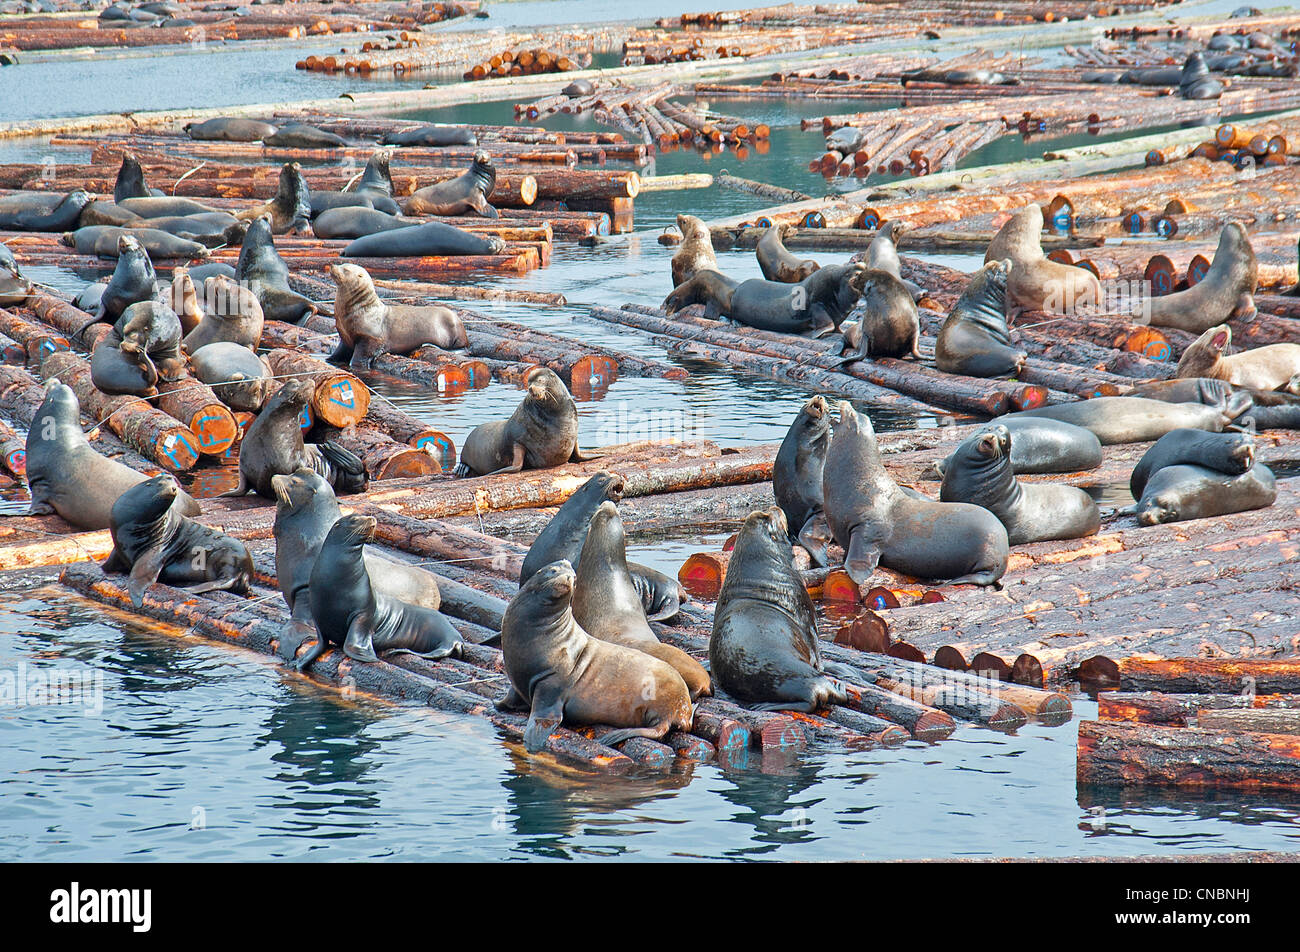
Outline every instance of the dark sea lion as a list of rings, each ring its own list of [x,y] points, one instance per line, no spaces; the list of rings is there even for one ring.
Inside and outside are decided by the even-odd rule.
[[[988,510],[970,504],[936,502],[905,493],[883,468],[870,419],[857,414],[848,402],[842,401],[824,466],[823,489],[825,513],[834,538],[847,552],[845,568],[855,583],[864,584],[878,564],[921,579],[943,580],[956,584],[994,585],[1006,571],[1008,557],[1008,536],[1001,522]]]
[[[347,139],[304,123],[289,123],[280,127],[273,133],[262,138],[263,145],[268,147],[298,149],[326,149],[345,148],[348,144]]]
[[[142,228],[125,229],[114,226],[90,226],[63,233],[61,243],[75,249],[78,253],[103,257],[116,257],[118,253],[118,243],[121,236],[128,232],[139,241],[151,258],[166,258],[189,259],[207,257],[210,253],[208,248],[201,244],[158,229]]]
[[[834,130],[826,136],[824,142],[826,150],[838,152],[846,157],[860,150],[866,143],[868,138],[865,130],[852,126],[844,126]]]
[[[851,312],[858,317],[857,322],[844,324],[842,329],[844,342],[841,353],[846,363],[868,357],[920,358],[919,343],[920,331],[919,316],[913,295],[899,279],[885,271],[867,270],[864,276],[860,302]]]
[[[1012,438],[1007,427],[995,425],[962,443],[949,459],[944,474],[940,496],[941,502],[966,502],[989,509],[1006,527],[1009,544],[1017,545],[1040,541],[1074,539],[1096,534],[1100,526],[1100,514],[1097,504],[1087,492],[1074,486],[1045,483],[1022,484],[1015,478],[1010,461]]]
[[[590,478],[569,497],[534,540],[522,563],[519,582],[524,583],[536,572],[552,562],[563,560],[579,568],[581,554],[591,520],[599,506],[606,501],[616,502],[622,498],[625,484],[623,478],[602,470]],[[649,621],[661,621],[673,618],[679,613],[681,602],[687,600],[687,594],[678,581],[652,568],[633,562],[627,562],[628,567]]]
[[[523,740],[529,753],[542,750],[549,736],[561,723],[607,725],[617,728],[597,739],[602,744],[614,744],[635,736],[659,738],[674,729],[689,730],[694,718],[686,683],[670,665],[641,651],[599,640],[587,634],[573,618],[571,607],[576,575],[569,563],[562,561],[545,566],[523,585],[506,610],[502,627],[503,665],[512,687],[496,706],[502,710],[529,710],[529,717]]]
[[[692,700],[712,693],[709,675],[700,664],[680,649],[660,642],[650,627],[639,592],[635,586],[627,564],[624,529],[615,504],[609,500],[601,504],[591,520],[583,547],[572,599],[572,611],[575,621],[592,637],[644,652],[671,665],[685,682]]]
[[[570,98],[588,96],[595,94],[595,84],[590,80],[581,79],[572,81],[561,90],[564,95]]]
[[[829,404],[822,395],[814,395],[802,408],[791,425],[778,450],[773,468],[772,481],[775,499],[785,516],[790,533],[790,542],[802,545],[818,566],[826,566],[829,543],[829,529],[826,523],[823,502],[823,469],[831,435]]]
[[[276,195],[270,201],[239,212],[236,217],[243,221],[252,221],[265,216],[269,216],[273,235],[291,234],[310,235],[312,206],[309,187],[298,162],[284,163],[279,175]]]
[[[1155,86],[1178,86],[1182,75],[1182,67],[1153,67],[1129,69],[1120,75],[1118,82],[1124,84]]]
[[[709,316],[722,316],[748,326],[776,332],[798,334],[819,334],[837,330],[859,298],[868,271],[860,263],[823,267],[796,285],[757,279],[736,283],[715,271],[701,271],[672,292],[662,305],[670,314],[692,303],[704,303]]]
[[[26,439],[26,476],[31,494],[30,515],[46,515],[55,513],[80,530],[97,530],[109,527],[112,506],[124,491],[146,479],[145,475],[119,462],[105,458],[91,447],[81,427],[79,402],[71,388],[52,378],[45,383],[45,398],[32,420]],[[196,501],[182,492],[182,513],[196,516],[200,510]]]
[[[495,255],[504,252],[504,242],[496,236],[483,237],[441,222],[427,222],[422,224],[378,232],[353,240],[340,253],[345,257],[459,256],[466,255]]]
[[[426,124],[417,127],[386,132],[380,140],[382,145],[437,147],[460,145],[478,145],[477,137],[473,130],[467,127],[441,124]]]
[[[99,299],[96,320],[115,323],[126,308],[134,304],[152,300],[156,297],[158,280],[152,261],[138,238],[127,231],[118,236],[117,259],[112,276]]]
[[[419,189],[404,201],[404,211],[409,215],[457,216],[472,212],[486,218],[499,218],[498,213],[488,200],[495,186],[496,170],[487,152],[477,151],[474,156],[470,167],[459,176]]]
[[[171,307],[159,300],[134,303],[125,309],[113,327],[121,339],[120,350],[126,358],[136,364],[148,379],[170,381],[181,379],[186,373],[186,364],[180,348],[181,326],[179,318]]]
[[[178,197],[141,197],[128,199],[115,203],[121,208],[144,219],[166,217],[187,216],[201,214],[223,213],[221,210],[190,199]]]
[[[204,141],[255,142],[275,134],[277,127],[269,123],[253,119],[234,117],[219,117],[204,121],[186,123],[182,128],[192,140]]]
[[[1032,201],[1013,215],[1002,227],[990,242],[985,257],[985,264],[1010,259],[1012,266],[1007,277],[1006,301],[1008,310],[1017,309],[1041,310],[1061,314],[1073,314],[1080,308],[1092,308],[1101,304],[1102,290],[1097,276],[1086,269],[1057,262],[1046,257],[1041,246],[1041,235],[1044,223],[1041,206]]]
[[[110,522],[113,549],[102,567],[107,573],[130,574],[128,589],[134,607],[141,608],[147,587],[157,581],[198,593],[215,590],[228,590],[242,594],[250,593],[254,570],[252,558],[243,543],[219,531],[195,522],[183,514],[176,503],[182,494],[173,476],[164,473],[141,482],[125,490],[112,506]]]
[[[47,232],[62,232],[76,228],[82,211],[93,200],[85,190],[78,189],[66,194],[47,192],[19,192],[0,197],[0,230]]]
[[[327,270],[337,286],[334,315],[340,338],[339,346],[329,358],[333,362],[347,362],[355,369],[370,369],[374,358],[386,353],[405,355],[424,344],[433,344],[444,350],[465,349],[470,345],[461,318],[449,308],[437,305],[422,306],[390,305],[378,298],[369,274],[360,265],[329,265]]]
[[[1184,99],[1196,100],[1219,99],[1226,88],[1224,82],[1211,76],[1202,54],[1198,51],[1193,51],[1186,60],[1179,77],[1179,94]]]
[[[456,629],[440,612],[395,598],[373,585],[364,555],[364,544],[373,541],[376,521],[373,517],[354,514],[341,517],[329,530],[310,573],[307,596],[318,637],[315,645],[294,665],[298,671],[306,671],[330,644],[340,645],[344,654],[355,661],[378,662],[380,652],[404,652],[432,659],[459,657],[464,643]]]
[[[86,227],[96,225],[109,225],[121,227],[126,227],[137,224],[143,224],[146,220],[134,212],[110,202],[94,199],[83,208],[77,222],[77,227]]]
[[[1032,417],[1059,420],[1089,429],[1097,436],[1103,446],[1127,443],[1155,441],[1174,428],[1191,428],[1220,432],[1251,408],[1251,400],[1247,394],[1232,394],[1223,405],[1213,406],[1188,403],[1172,403],[1140,397],[1104,397],[1022,411],[999,418],[998,422]]]
[[[558,466],[568,462],[579,462],[597,458],[578,449],[578,417],[575,403],[560,378],[548,368],[540,367],[530,371],[525,380],[527,394],[509,419],[480,424],[466,437],[455,472],[456,476],[479,476]]]
[[[255,293],[235,280],[221,276],[213,276],[204,281],[202,300],[203,317],[199,324],[185,336],[183,343],[187,352],[192,353],[209,344],[221,341],[231,342],[255,350],[260,342],[264,324],[264,313]]]
[[[671,272],[674,287],[678,287],[702,270],[718,271],[718,265],[708,226],[698,217],[679,213],[676,217],[677,226],[682,236],[682,240],[671,260]]]
[[[998,377],[1019,373],[1028,355],[1012,347],[1005,316],[1007,279],[1014,266],[1008,259],[988,263],[976,273],[947,317],[938,334],[935,351],[937,367],[944,372],[979,377]]]
[[[325,478],[339,493],[363,492],[367,484],[366,469],[355,455],[332,443],[304,444],[299,419],[316,387],[312,381],[300,378],[286,381],[270,399],[254,421],[249,425],[240,445],[238,486],[222,496],[241,496],[252,490],[267,500],[275,498],[271,480],[276,475],[292,474],[300,469],[309,469]]]
[[[160,190],[150,188],[145,184],[143,169],[135,155],[130,152],[124,152],[119,170],[116,177],[113,194],[114,202],[119,203],[126,199],[159,196],[163,194]]]
[[[810,259],[799,259],[785,248],[782,241],[786,226],[771,225],[759,240],[756,247],[756,255],[763,277],[769,281],[785,283],[799,283],[818,270],[820,266],[817,262]]]
[[[316,237],[326,239],[353,239],[376,233],[420,224],[422,220],[389,214],[370,207],[354,206],[336,206],[323,211],[313,219],[312,227]]]
[[[120,339],[116,333],[110,333],[96,343],[90,359],[91,380],[96,389],[111,395],[130,395],[147,397],[156,394],[157,372],[153,366],[143,364],[137,359],[122,352]]]
[[[900,78],[903,86],[916,82],[930,82],[951,85],[1020,85],[1022,80],[988,69],[956,69],[922,68],[903,72]]]
[[[192,281],[200,285],[210,277],[221,276],[233,279],[237,276],[233,265],[218,261],[210,261],[199,265],[186,266],[187,271],[191,277]]]
[[[1101,443],[1093,432],[1080,426],[1051,419],[1025,418],[1003,416],[996,422],[1008,430],[1012,437],[1010,456],[1011,470],[1016,474],[1071,473],[1094,469],[1102,464],[1102,452]],[[948,458],[935,464],[939,477],[943,477],[952,458]]]
[[[1232,318],[1252,316],[1255,312],[1253,295],[1256,289],[1258,269],[1257,260],[1245,231],[1239,223],[1231,222],[1224,226],[1210,269],[1202,280],[1188,289],[1149,299],[1149,323],[1155,326],[1173,327],[1199,334]]]
[[[290,289],[288,284],[289,270],[274,247],[269,216],[263,216],[252,221],[242,244],[236,267],[236,280],[253,292],[262,308],[265,318],[298,324],[317,311],[316,304]]]
[[[255,413],[261,410],[274,387],[271,369],[264,358],[259,356],[246,346],[228,341],[217,341],[200,347],[190,352],[190,361],[195,377],[209,386],[222,402],[233,410]]]
[[[782,510],[776,507],[748,515],[738,536],[714,612],[714,625],[709,644],[710,668],[720,687],[739,701],[760,710],[795,710],[809,713],[832,704],[847,704],[845,689],[823,673],[814,607],[802,580],[795,569],[787,539],[789,528]]]
[[[716,319],[730,312],[734,294],[742,283],[713,268],[700,268],[684,281],[664,300],[662,307],[670,314],[693,304],[705,304],[707,318]]]
[[[171,216],[148,219],[140,219],[124,227],[164,231],[178,237],[197,242],[209,248],[238,245],[246,232],[247,225],[234,216],[224,212],[185,216]]]
[[[1130,490],[1135,500],[1140,499],[1152,475],[1166,466],[1185,464],[1195,465],[1227,475],[1240,475],[1253,467],[1256,458],[1255,441],[1251,434],[1230,432],[1212,433],[1197,429],[1178,428],[1164,435],[1149,448],[1132,472],[1130,480]]]
[[[393,216],[401,215],[401,208],[393,197],[394,188],[390,168],[390,152],[381,151],[373,154],[367,163],[359,180],[346,191],[323,191],[313,192],[310,197],[311,213],[314,219],[322,213],[334,209],[350,207],[371,208]],[[317,235],[325,237],[317,230]],[[317,227],[314,221],[313,228]]]
[[[897,239],[906,231],[902,221],[892,220],[882,224],[862,259],[863,263],[871,270],[885,271],[901,282],[915,300],[920,300],[926,293],[924,288],[902,277],[901,272],[901,262],[897,250]]]
[[[1272,471],[1264,464],[1257,464],[1238,476],[1229,476],[1201,466],[1191,465],[1175,465],[1162,467],[1149,478],[1137,506],[1138,522],[1146,526],[1204,518],[1263,508],[1272,505],[1276,498],[1276,483]]]
[[[73,300],[73,305],[79,309],[91,314],[97,313],[104,294],[108,286],[108,279],[84,286]]]
[[[20,268],[11,250],[0,242],[0,306],[8,307],[22,304],[26,299],[30,290],[30,284],[23,276]]]
[[[1266,391],[1277,390],[1287,386],[1300,372],[1300,343],[1279,343],[1258,347],[1230,356],[1223,355],[1232,340],[1231,328],[1225,324],[1208,329],[1184,351],[1177,368],[1178,377],[1219,379],[1236,386]]]

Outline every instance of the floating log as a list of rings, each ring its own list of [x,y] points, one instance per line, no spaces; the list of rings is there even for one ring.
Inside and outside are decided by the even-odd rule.
[[[1255,692],[1262,694],[1287,694],[1300,692],[1300,659],[1174,658],[1151,659],[1131,656],[1117,661],[1118,685],[1124,691],[1160,691],[1166,693],[1201,694]]]
[[[343,429],[363,420],[372,400],[369,388],[354,375],[307,354],[293,352],[280,348],[274,348],[266,352],[266,359],[277,377],[306,377],[314,382],[316,388],[309,406],[313,421],[320,421]],[[267,327],[278,322],[266,321]]]

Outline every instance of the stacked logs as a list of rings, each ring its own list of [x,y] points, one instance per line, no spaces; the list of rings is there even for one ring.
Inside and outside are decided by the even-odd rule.
[[[583,67],[591,61],[589,56],[586,63],[576,62],[567,55],[542,48],[518,50],[507,49],[485,61],[474,65],[463,74],[463,79],[471,81],[497,77],[569,72]]]
[[[358,49],[309,55],[295,64],[297,69],[338,75],[363,74],[391,71],[397,75],[429,70],[461,74],[463,79],[472,80],[569,70],[589,64],[593,55],[615,49],[623,34],[597,28],[502,33],[495,31],[428,33],[403,33],[386,43],[365,42]],[[539,53],[548,68],[538,68]],[[561,60],[567,64],[563,70],[555,68]],[[521,58],[528,60],[528,68],[519,62]]]

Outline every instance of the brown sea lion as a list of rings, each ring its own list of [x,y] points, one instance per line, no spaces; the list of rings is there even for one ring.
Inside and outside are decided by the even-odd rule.
[[[276,132],[278,127],[264,121],[237,117],[217,117],[206,121],[186,123],[182,128],[192,140],[203,141],[253,142],[262,140]]]
[[[785,248],[782,240],[787,230],[786,226],[772,225],[764,233],[757,243],[756,255],[762,274],[767,280],[785,283],[799,283],[818,270],[820,266],[817,262],[810,259],[799,259]]]
[[[376,356],[386,353],[405,355],[423,344],[433,344],[445,350],[466,348],[469,344],[463,323],[453,310],[440,306],[389,305],[378,298],[370,275],[358,264],[329,265],[328,272],[337,285],[334,314],[340,337],[339,346],[329,359],[334,362],[349,362],[353,368],[368,369]]]
[[[488,153],[480,150],[475,153],[470,167],[458,176],[417,190],[404,202],[404,212],[409,215],[457,216],[472,212],[483,217],[498,218],[497,210],[487,201],[495,186],[496,170]]]
[[[778,450],[772,473],[772,483],[775,500],[785,515],[791,542],[803,545],[817,565],[825,565],[830,538],[825,519],[823,496],[823,468],[831,434],[830,407],[824,396],[816,395],[807,401],[791,425]]]
[[[120,350],[125,357],[138,365],[147,378],[152,382],[159,380],[172,381],[182,378],[186,373],[185,359],[180,350],[181,326],[179,318],[167,304],[159,301],[147,301],[134,304],[124,310],[114,327],[121,339]]]
[[[1280,343],[1259,347],[1226,357],[1223,352],[1231,345],[1232,333],[1230,327],[1225,324],[1206,330],[1182,355],[1177,370],[1177,377],[1208,378],[1222,380],[1233,385],[1267,391],[1287,388],[1300,372],[1300,344]]]
[[[1041,310],[1063,314],[1074,313],[1078,307],[1093,308],[1101,303],[1102,290],[1096,275],[1085,269],[1047,259],[1041,248],[1041,233],[1043,229],[1042,208],[1036,203],[1030,203],[1012,216],[992,239],[986,251],[985,263],[1010,259],[1013,265],[1007,280],[1007,308]]]
[[[199,325],[186,335],[183,344],[190,354],[209,344],[223,341],[237,344],[255,350],[259,345],[264,325],[264,313],[255,292],[236,281],[220,274],[206,279],[203,288],[203,317]]]
[[[169,303],[180,319],[183,333],[188,334],[200,324],[204,316],[203,308],[188,267],[182,266],[174,269],[171,283]]]
[[[867,357],[920,358],[919,343],[920,331],[919,316],[913,295],[899,279],[886,271],[868,270],[863,277],[861,301],[851,313],[859,318],[856,322],[841,325],[844,342],[841,353],[846,363]]]
[[[1155,326],[1173,327],[1199,334],[1236,317],[1250,317],[1255,313],[1254,294],[1257,284],[1258,267],[1256,258],[1244,228],[1234,221],[1223,227],[1210,269],[1202,280],[1186,290],[1151,298],[1149,302],[1149,323]]]
[[[976,273],[939,330],[935,347],[936,364],[940,370],[950,373],[981,377],[997,377],[1018,373],[1027,359],[1027,354],[1012,347],[1005,316],[1008,274],[1015,269],[1009,259],[987,263]]]
[[[255,413],[260,411],[276,386],[271,368],[265,359],[243,345],[226,341],[217,341],[195,349],[189,357],[195,378],[209,386],[221,401],[233,410]]]
[[[674,288],[681,285],[695,275],[698,271],[706,269],[717,271],[718,266],[708,226],[698,217],[679,213],[676,219],[678,228],[682,236],[682,240],[671,260],[671,271]]]

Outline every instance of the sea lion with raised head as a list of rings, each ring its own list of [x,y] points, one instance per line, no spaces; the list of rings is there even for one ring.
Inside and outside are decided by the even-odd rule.
[[[1231,476],[1197,465],[1178,465],[1166,466],[1156,471],[1147,482],[1136,509],[1138,522],[1146,526],[1217,516],[1268,507],[1276,500],[1276,484],[1274,474],[1267,466],[1257,463],[1241,475]]]
[[[289,269],[275,249],[269,216],[263,216],[251,221],[236,264],[236,281],[253,292],[262,308],[265,318],[298,324],[317,311],[316,305],[308,299],[290,289],[288,283]]]
[[[66,194],[32,191],[17,192],[0,197],[0,230],[44,232],[61,232],[77,228],[82,211],[93,200],[85,190],[78,189]]]
[[[919,343],[920,331],[919,316],[913,296],[899,279],[885,271],[869,270],[864,275],[860,302],[851,313],[859,318],[854,323],[845,323],[842,328],[843,342],[841,353],[846,363],[870,357],[920,358]]]
[[[369,274],[360,265],[328,265],[328,272],[337,285],[334,314],[340,338],[339,346],[329,358],[333,362],[348,362],[353,369],[369,369],[376,357],[386,353],[405,355],[424,344],[432,344],[444,350],[467,349],[469,343],[463,323],[454,310],[438,305],[420,306],[390,305],[379,299]]]
[[[378,151],[368,160],[359,180],[345,191],[319,191],[311,193],[310,202],[313,225],[317,235],[323,237],[317,227],[316,217],[329,210],[349,207],[356,207],[374,209],[396,217],[401,213],[401,208],[393,198],[394,188],[391,175],[390,162],[391,157],[389,151]]]
[[[158,197],[163,195],[161,190],[149,188],[145,183],[143,169],[135,155],[130,152],[124,152],[114,185],[113,196],[115,204],[127,199],[135,198]]]
[[[1198,283],[1188,289],[1148,299],[1149,323],[1155,326],[1172,327],[1200,334],[1235,317],[1249,317],[1255,313],[1254,294],[1257,284],[1258,264],[1247,234],[1239,223],[1229,222],[1222,230],[1210,269]]]
[[[254,413],[260,412],[275,387],[272,370],[266,360],[247,347],[234,342],[216,341],[195,349],[190,354],[190,361],[195,377],[209,386],[220,401],[233,410]]]
[[[1277,390],[1288,386],[1300,371],[1300,343],[1278,343],[1259,347],[1226,357],[1224,352],[1231,345],[1232,331],[1228,325],[1224,324],[1209,329],[1184,351],[1177,368],[1177,377],[1219,379],[1236,386],[1266,391]]]
[[[826,566],[830,534],[825,518],[823,496],[823,467],[831,436],[830,407],[824,396],[815,395],[805,403],[791,425],[778,450],[771,475],[775,501],[785,515],[791,542],[801,544],[808,552],[816,565]]]
[[[1188,57],[1179,75],[1179,94],[1183,99],[1196,100],[1220,99],[1226,87],[1225,82],[1212,76],[1200,51],[1193,51]]]
[[[182,128],[191,139],[201,141],[253,142],[262,140],[275,134],[277,127],[264,121],[238,117],[218,117],[200,122],[186,123]]]
[[[774,224],[768,227],[758,242],[756,248],[756,255],[763,277],[769,281],[785,283],[799,283],[818,270],[820,266],[817,262],[810,259],[799,259],[784,247],[783,238],[786,232],[786,226]]]
[[[524,584],[506,609],[502,627],[503,665],[512,687],[496,706],[504,711],[527,710],[530,714],[523,738],[528,752],[542,751],[550,734],[563,723],[605,725],[616,728],[598,738],[599,743],[612,744],[634,737],[660,738],[673,729],[689,730],[694,718],[687,686],[673,667],[649,654],[592,637],[575,621],[571,608],[576,575],[567,561],[547,564]]]
[[[171,283],[168,292],[168,301],[180,319],[183,333],[188,334],[202,322],[204,315],[203,307],[189,268],[185,266],[180,266],[173,269]],[[119,252],[119,264],[122,257]]]
[[[881,224],[876,234],[862,259],[863,263],[871,270],[885,271],[901,282],[915,300],[920,300],[926,293],[924,288],[902,277],[901,272],[901,260],[897,251],[897,240],[905,233],[906,227],[902,221],[891,220]]]
[[[276,235],[293,234],[308,235],[312,234],[310,221],[312,212],[312,205],[309,187],[298,162],[288,162],[282,166],[279,176],[276,194],[270,201],[239,212],[236,217],[244,221],[252,221],[265,216],[269,216],[272,234]]]
[[[1093,432],[1081,426],[1056,420],[1028,417],[1002,416],[996,422],[1007,429],[1012,437],[1010,453],[1011,470],[1015,474],[1072,473],[1094,469],[1102,465],[1102,444]],[[942,480],[952,459],[952,455],[934,465],[938,475]]]
[[[1125,396],[1103,397],[1018,412],[998,418],[998,422],[1027,418],[1044,418],[1057,420],[1083,427],[1093,432],[1103,446],[1156,440],[1175,428],[1191,428],[1220,432],[1235,421],[1251,408],[1252,402],[1248,394],[1235,393],[1228,396],[1224,403],[1214,406],[1189,403],[1172,403],[1146,398]]]
[[[718,265],[708,226],[698,217],[679,213],[676,217],[677,226],[682,236],[682,240],[671,260],[670,268],[674,287],[678,287],[703,269],[718,271]]]
[[[1197,429],[1178,428],[1164,435],[1148,449],[1131,474],[1130,489],[1135,500],[1141,499],[1150,477],[1166,466],[1185,464],[1195,465],[1231,476],[1240,475],[1255,465],[1256,455],[1255,440],[1250,434],[1238,432],[1212,433]]]
[[[204,281],[202,301],[203,317],[199,324],[185,336],[183,343],[187,352],[192,354],[206,345],[221,341],[229,342],[255,350],[259,345],[264,325],[265,316],[256,294],[238,282],[222,276],[213,276]]]
[[[476,151],[469,168],[457,176],[417,190],[404,201],[404,211],[409,215],[457,216],[472,212],[485,218],[499,218],[498,213],[488,200],[495,186],[496,171],[489,155],[483,151]]]
[[[1044,221],[1041,207],[1032,201],[1013,215],[1002,227],[990,242],[985,254],[985,264],[1008,259],[1013,263],[1007,278],[1006,301],[1008,309],[1041,310],[1061,314],[1074,313],[1078,307],[1088,308],[1098,307],[1103,296],[1097,276],[1086,269],[1061,263],[1047,258],[1042,250],[1041,237]]]
[[[999,377],[1019,373],[1028,355],[1011,345],[1005,314],[1008,275],[1015,269],[1010,260],[1005,259],[988,263],[976,273],[945,320],[937,336],[935,352],[937,367],[944,372],[979,377]]]
[[[868,270],[861,264],[827,265],[795,285],[754,278],[738,283],[716,271],[704,269],[673,291],[662,304],[670,314],[690,304],[706,304],[706,316],[715,318],[721,316],[738,323],[764,330],[803,335],[820,335],[837,330],[859,299]]]

